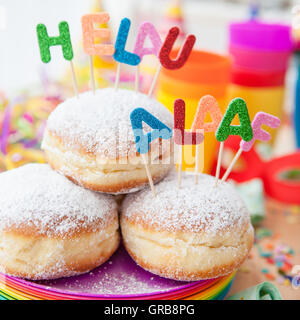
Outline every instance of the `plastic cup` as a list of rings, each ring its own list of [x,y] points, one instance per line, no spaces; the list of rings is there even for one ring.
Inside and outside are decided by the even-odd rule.
[[[262,51],[272,51],[291,52],[293,48],[293,43],[291,33],[291,28],[289,25],[277,24],[265,23],[251,20],[246,22],[234,23],[230,24],[229,29],[229,41],[230,45],[240,47]]]
[[[229,27],[229,51],[233,59],[233,67],[231,77],[232,84],[229,89],[229,99],[240,97],[246,101],[251,118],[259,111],[264,111],[280,118],[282,114],[282,108],[284,96],[284,89],[285,73],[288,67],[290,55],[293,49],[293,44],[291,32],[291,28],[289,25],[266,23],[253,20],[248,22],[232,23]]]
[[[193,98],[194,97],[198,98],[200,92],[202,95],[214,93],[213,95],[216,99],[224,97],[226,94],[227,84],[221,83],[210,84],[208,83],[203,83],[187,82],[174,79],[164,75],[161,75],[159,81],[159,86],[160,90],[161,90],[179,98],[181,98],[182,95]]]
[[[282,117],[282,107],[284,96],[284,86],[272,87],[248,87],[231,84],[229,87],[228,93],[228,97],[230,100],[236,97],[241,97],[246,101],[249,112],[250,118],[253,119],[256,113],[260,111],[266,112],[271,114],[280,118]]]
[[[220,55],[214,53],[203,51],[193,50],[186,63],[182,68],[175,70],[162,69],[161,75],[165,75],[172,79],[175,79],[186,82],[190,82],[206,84],[215,84],[217,83],[228,84],[230,76],[229,74],[231,63],[230,59],[226,56]],[[176,57],[178,53],[178,50],[174,50],[171,55],[172,59]]]
[[[204,148],[204,173],[210,173],[213,164],[213,160],[216,152],[217,142],[214,131],[210,133],[205,133]],[[192,123],[199,103],[199,99],[191,99],[181,96],[180,98],[184,99],[186,106],[186,128],[191,128]],[[157,89],[157,99],[169,109],[173,114],[173,105],[175,100],[179,98],[179,96],[171,95],[160,89]],[[227,104],[227,99],[225,96],[217,99],[221,109],[223,113],[226,108]],[[183,170],[189,168],[194,166],[192,165],[188,165],[183,162]],[[204,121],[211,121],[208,116]]]
[[[284,86],[286,71],[257,71],[253,70],[249,71],[248,69],[240,68],[234,65],[231,72],[231,83],[243,86],[256,87],[269,87]]]
[[[207,94],[214,96],[217,100],[223,113],[227,107],[226,102],[227,90],[230,79],[230,70],[231,62],[228,57],[205,51],[193,50],[187,62],[181,69],[173,70],[162,69],[158,82],[156,94],[158,100],[162,103],[172,112],[174,101],[179,98],[183,99],[186,104],[186,129],[191,128],[200,98]],[[204,172],[210,173],[217,146],[217,143],[214,132],[210,133],[205,133],[204,148]],[[174,50],[171,55],[174,59],[178,54],[178,50]],[[183,170],[192,167],[183,162]],[[208,116],[206,121],[211,121]]]
[[[229,52],[233,58],[233,64],[238,67],[245,68],[249,70],[264,71],[268,72],[273,71],[284,71],[287,69],[291,52],[289,51],[258,51],[258,50],[241,47],[236,46],[231,44],[229,48]]]

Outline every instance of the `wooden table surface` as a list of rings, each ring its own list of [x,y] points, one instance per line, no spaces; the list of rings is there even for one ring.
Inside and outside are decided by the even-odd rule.
[[[253,247],[251,253],[252,257],[245,262],[242,267],[242,271],[238,271],[236,278],[228,295],[229,296],[244,289],[255,285],[264,281],[270,281],[278,288],[283,298],[289,300],[300,300],[300,286],[297,290],[290,285],[286,286],[283,284],[279,284],[276,280],[272,281],[268,280],[261,270],[264,268],[268,268],[273,275],[277,276],[278,274],[275,266],[268,263],[265,258],[260,256],[256,247]],[[292,248],[295,252],[291,261],[292,261],[293,265],[300,265],[300,214],[298,213],[297,221],[290,222],[288,217],[282,210],[276,211],[268,209],[267,208],[265,221],[261,223],[260,227],[269,228],[274,234],[278,234],[278,238],[275,240],[271,240],[276,244],[285,244]],[[266,238],[260,241],[262,245],[271,239]]]

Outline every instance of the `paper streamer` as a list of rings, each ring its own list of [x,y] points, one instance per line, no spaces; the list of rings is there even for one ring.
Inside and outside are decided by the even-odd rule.
[[[258,140],[266,142],[270,140],[271,139],[271,135],[266,131],[261,128],[262,125],[266,125],[274,129],[280,126],[280,119],[277,117],[264,112],[258,112],[255,116],[252,122],[253,136],[252,140],[248,141],[249,142],[243,141],[242,140],[240,146],[243,151],[248,152],[252,147],[255,141]]]
[[[207,96],[203,96],[200,100],[191,129],[192,131],[196,131],[198,129],[204,129],[204,132],[215,132],[217,129],[221,121],[223,116],[218,104],[217,100],[212,96],[210,95],[205,95]],[[206,123],[204,122],[207,113],[209,113],[212,119],[212,122]]]
[[[229,297],[228,300],[282,300],[281,294],[280,293],[276,286],[269,282],[264,282],[249,288],[233,295],[233,296]]]
[[[181,68],[184,65],[188,58],[192,50],[196,40],[196,38],[194,35],[190,35],[187,37],[183,46],[178,54],[177,58],[173,61],[170,57],[170,54],[174,45],[175,42],[180,32],[179,28],[178,27],[174,27],[169,30],[169,31],[167,36],[161,48],[159,53],[159,57],[161,65],[167,69],[172,69],[172,70]]]
[[[159,138],[169,140],[172,136],[172,130],[163,123],[149,112],[142,108],[136,108],[131,112],[130,117],[132,127],[135,139],[136,146],[137,152],[141,154],[145,154],[149,152],[149,146],[151,142]],[[143,131],[143,122],[149,125],[153,130],[145,135]]]
[[[180,99],[176,99],[174,103],[174,140],[175,144],[180,145],[196,145],[202,143],[204,139],[204,135],[200,132],[186,132],[185,129],[185,104],[184,100]]]
[[[265,216],[265,205],[264,188],[262,179],[258,178],[255,178],[248,181],[241,183],[234,184],[235,187],[240,196],[244,201],[250,215],[252,225],[256,225],[264,220]]]
[[[224,141],[231,135],[236,135],[241,136],[242,139],[247,142],[253,138],[253,132],[248,111],[246,103],[243,99],[239,98],[235,98],[230,102],[229,106],[226,111],[225,115],[220,124],[217,130],[216,135],[216,139],[219,141]],[[230,125],[232,121],[236,115],[238,114],[240,122],[239,126]]]
[[[64,21],[59,23],[59,31],[60,35],[56,37],[49,37],[46,26],[43,24],[37,24],[37,34],[40,51],[41,60],[45,63],[51,62],[51,58],[50,47],[52,46],[61,45],[64,58],[69,61],[73,59],[73,50],[70,35],[68,23]]]
[[[129,19],[125,18],[121,20],[121,21],[117,37],[115,44],[115,51],[113,56],[116,61],[120,63],[129,64],[127,65],[135,66],[139,64],[141,60],[139,56],[136,54],[125,51],[125,48],[131,23]]]
[[[7,148],[8,140],[10,132],[10,124],[12,115],[11,108],[10,106],[7,106],[4,113],[2,124],[0,140],[0,149],[2,153],[2,154],[6,155],[7,153]]]
[[[139,56],[141,60],[142,60],[145,55],[149,55],[154,54],[152,55],[158,56],[160,48],[161,48],[162,44],[162,42],[158,33],[153,24],[149,22],[145,22],[141,24],[139,28],[137,37],[134,50],[133,52]],[[145,41],[148,36],[153,46],[151,47],[144,47]]]
[[[103,44],[105,43],[98,44],[94,43],[96,38],[100,38],[104,40],[109,40],[111,36],[111,31],[107,28],[94,28],[94,24],[106,24],[110,19],[109,13],[104,12],[99,13],[87,14],[82,16],[81,20],[82,24],[83,42],[83,47],[86,54],[91,56],[95,55],[102,56],[100,55],[109,56],[113,56],[115,49],[112,44]]]

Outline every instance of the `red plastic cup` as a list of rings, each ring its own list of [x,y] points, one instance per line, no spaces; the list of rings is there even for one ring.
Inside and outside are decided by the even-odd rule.
[[[241,68],[234,66],[231,71],[231,83],[236,84],[241,86],[254,87],[276,87],[284,85],[286,72],[284,71],[260,71],[250,70]]]

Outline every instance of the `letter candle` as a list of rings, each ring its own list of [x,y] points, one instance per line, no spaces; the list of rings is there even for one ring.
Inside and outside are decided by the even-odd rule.
[[[52,46],[61,45],[64,59],[70,61],[70,64],[72,75],[74,90],[76,96],[79,97],[78,92],[78,87],[72,60],[74,55],[73,52],[68,22],[63,21],[59,23],[59,36],[55,37],[49,37],[46,26],[43,24],[38,24],[36,29],[40,51],[41,60],[45,63],[49,63],[51,60],[51,56],[50,47]]]
[[[106,28],[99,28],[95,29],[94,26],[95,23],[102,24],[107,24],[110,18],[109,14],[105,12],[100,12],[102,13],[87,14],[81,17],[82,26],[83,42],[83,47],[85,52],[89,57],[90,62],[91,82],[92,90],[95,94],[95,81],[93,65],[93,56],[95,55],[102,56],[100,55],[108,56],[112,56],[114,53],[114,46],[110,44],[95,44],[95,38],[97,37],[106,40],[110,38],[111,34],[110,30]]]
[[[272,128],[276,128],[279,127],[280,123],[280,119],[277,117],[264,112],[258,112],[255,116],[252,122],[253,136],[254,137],[250,140],[246,141],[242,140],[240,144],[240,148],[233,159],[222,178],[222,182],[226,180],[230,173],[234,165],[242,153],[243,151],[248,152],[252,147],[255,141],[258,140],[266,142],[270,140],[271,138],[270,134],[261,128],[262,125],[266,125]]]

